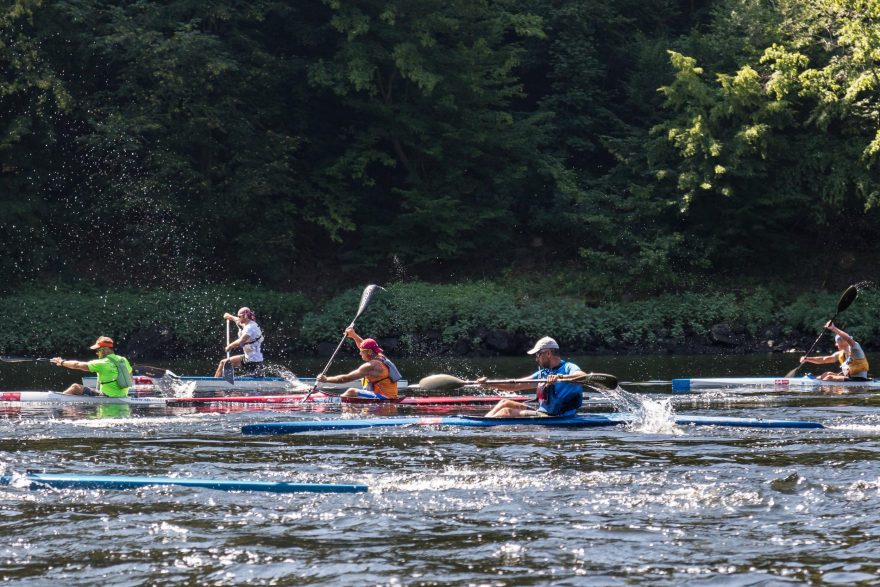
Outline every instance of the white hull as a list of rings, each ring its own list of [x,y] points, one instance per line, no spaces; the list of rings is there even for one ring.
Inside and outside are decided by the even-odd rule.
[[[20,391],[18,392],[0,392],[0,402],[45,403],[76,404],[121,404],[152,407],[164,407],[168,404],[166,398],[156,397],[123,397],[115,398],[103,396],[67,395],[57,392],[33,391]]]
[[[791,389],[803,390],[808,389],[816,389],[826,387],[848,387],[868,389],[876,388],[880,390],[880,381],[875,380],[863,381],[824,381],[811,377],[804,376],[791,378],[781,377],[705,378],[672,379],[672,389],[674,393],[685,393],[699,389],[716,389],[745,387],[756,388],[770,388],[778,390]]]
[[[221,378],[198,376],[185,376],[168,375],[155,378],[137,375],[134,379],[134,391],[141,393],[170,392],[186,391],[194,393],[205,392],[213,393],[220,392],[233,392],[288,393],[309,392],[315,384],[315,378],[247,377],[236,378],[233,385]],[[360,388],[359,382],[351,382],[343,384],[323,383],[318,386],[319,390],[341,392],[352,387]],[[97,377],[82,377],[83,385],[95,389],[97,385]],[[398,382],[398,391],[405,391],[408,387],[408,381],[403,379]]]

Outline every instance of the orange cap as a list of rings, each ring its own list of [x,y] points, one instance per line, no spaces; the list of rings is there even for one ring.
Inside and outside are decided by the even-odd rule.
[[[114,345],[114,341],[109,337],[104,336],[100,336],[95,343],[95,344],[88,348],[95,350],[103,347],[106,348],[112,348]]]

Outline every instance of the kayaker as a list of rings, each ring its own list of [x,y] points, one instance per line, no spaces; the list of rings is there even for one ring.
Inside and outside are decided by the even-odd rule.
[[[534,354],[539,368],[535,373],[517,383],[505,384],[492,384],[493,388],[505,391],[521,391],[537,388],[538,407],[534,407],[523,403],[511,400],[502,400],[487,413],[486,417],[523,417],[546,416],[565,416],[574,415],[583,403],[583,389],[580,385],[564,382],[568,379],[583,377],[587,375],[579,366],[561,358],[558,344],[552,337],[542,337],[527,354]],[[484,377],[476,381],[482,386],[488,378]],[[546,379],[546,383],[534,383],[534,379]]]
[[[838,351],[830,355],[811,357],[801,357],[801,363],[825,364],[840,363],[841,371],[837,372],[828,371],[819,376],[818,379],[829,381],[867,381],[869,366],[866,356],[861,346],[848,334],[829,321],[824,327],[835,333],[835,344]]]
[[[89,348],[96,351],[98,359],[86,362],[73,360],[66,360],[60,357],[52,358],[51,362],[60,367],[95,373],[98,381],[97,391],[78,383],[73,384],[62,393],[69,395],[78,395],[120,397],[126,397],[132,384],[132,367],[127,359],[114,353],[114,342],[110,337],[100,336],[95,343]]]
[[[355,397],[386,400],[395,400],[398,396],[398,382],[401,378],[401,374],[395,365],[385,355],[383,350],[373,338],[362,339],[351,326],[345,330],[345,335],[352,339],[358,347],[361,358],[365,361],[359,368],[346,374],[333,376],[321,375],[317,377],[317,382],[340,383],[361,380],[361,388],[348,388],[341,397]]]
[[[249,307],[241,307],[235,315],[224,313],[223,319],[234,322],[238,328],[238,338],[230,342],[224,349],[228,353],[239,347],[243,354],[234,355],[221,360],[213,377],[222,377],[224,368],[228,362],[235,368],[246,373],[252,373],[262,366],[264,358],[261,352],[261,343],[263,339],[262,331],[256,321],[254,312]]]

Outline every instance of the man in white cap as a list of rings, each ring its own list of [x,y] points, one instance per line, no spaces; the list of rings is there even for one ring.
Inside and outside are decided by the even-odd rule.
[[[840,363],[841,371],[837,372],[828,371],[819,376],[818,379],[829,381],[867,381],[869,366],[865,353],[861,346],[848,334],[829,321],[824,327],[835,333],[835,344],[838,351],[830,355],[817,357],[801,357],[801,363],[825,364]]]
[[[542,337],[527,354],[534,354],[539,369],[529,377],[510,384],[493,384],[494,388],[506,391],[518,391],[537,389],[538,408],[512,400],[502,400],[485,415],[488,417],[524,417],[547,416],[567,416],[574,415],[583,403],[583,388],[579,385],[565,382],[565,381],[588,376],[575,364],[561,359],[557,342],[552,337]],[[477,379],[479,384],[483,385],[487,378]]]

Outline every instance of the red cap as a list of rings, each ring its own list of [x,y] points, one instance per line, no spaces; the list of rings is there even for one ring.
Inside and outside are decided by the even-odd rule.
[[[249,320],[255,320],[255,315],[253,311],[248,307],[241,307],[237,312],[237,316],[245,315]]]
[[[363,339],[359,347],[362,350],[370,350],[378,354],[384,353],[383,349],[379,346],[375,339],[371,338]]]
[[[88,348],[93,350],[97,350],[99,348],[112,348],[114,345],[114,341],[109,337],[104,336],[100,336],[95,343],[95,344]]]

